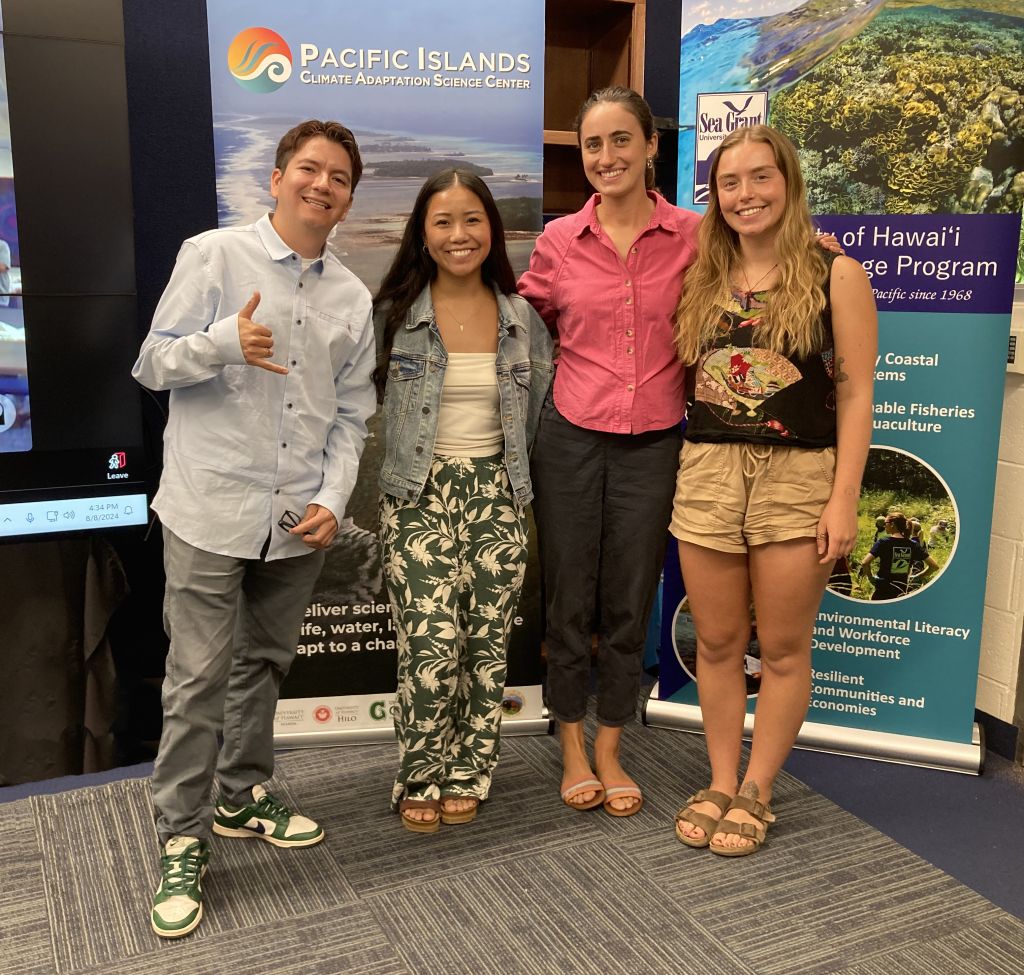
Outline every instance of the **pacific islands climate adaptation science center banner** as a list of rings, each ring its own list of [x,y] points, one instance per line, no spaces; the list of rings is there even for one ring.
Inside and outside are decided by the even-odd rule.
[[[798,147],[815,223],[838,236],[847,254],[862,262],[870,277],[879,312],[873,434],[859,508],[859,536],[850,564],[836,566],[814,630],[813,691],[807,722],[846,730],[850,750],[872,752],[872,735],[892,748],[892,735],[907,736],[905,758],[912,761],[921,742],[971,743],[978,661],[1010,316],[1020,248],[1022,123],[1011,107],[1024,79],[1024,19],[994,12],[996,7],[956,9],[876,0],[853,6],[770,0],[753,6],[732,0],[682,4],[678,204],[702,211],[711,155],[724,134],[764,120],[786,133]],[[696,710],[695,636],[676,570],[667,580],[659,698]],[[736,407],[753,423],[772,419],[771,396],[779,381],[768,362],[748,364],[755,379],[734,395]],[[761,671],[755,630],[746,661],[750,713],[755,709]],[[884,516],[897,510],[910,518],[915,545],[886,534]]]
[[[469,168],[486,180],[502,213],[509,253],[517,273],[524,271],[541,225],[543,97],[544,0],[517,0],[472,11],[453,0],[391,0],[386,4],[272,3],[267,0],[207,0],[219,222],[222,227],[252,223],[274,207],[268,190],[277,141],[291,126],[307,118],[335,119],[354,130],[365,167],[349,214],[327,243],[332,252],[374,292],[394,255],[416,194],[427,176],[450,165]],[[307,612],[298,657],[282,689],[275,730],[279,740],[296,742],[346,736],[371,739],[391,736],[396,666],[395,635],[382,576],[377,535],[378,472],[383,450],[380,416],[372,420],[357,486]],[[539,599],[535,564],[530,565],[513,636],[504,706],[505,720],[541,717]]]

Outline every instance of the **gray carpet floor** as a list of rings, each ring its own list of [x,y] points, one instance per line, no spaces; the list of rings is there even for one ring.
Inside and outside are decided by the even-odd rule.
[[[159,876],[147,781],[130,780],[0,805],[0,971],[5,975],[227,975],[349,975],[662,973],[700,975],[1019,975],[1024,967],[1024,924],[785,773],[778,780],[773,806],[779,818],[764,849],[752,858],[724,859],[677,843],[671,821],[681,800],[706,783],[702,738],[636,726],[624,735],[624,762],[645,788],[646,806],[628,820],[570,810],[560,803],[557,742],[545,737],[506,739],[492,795],[476,822],[423,836],[404,831],[386,803],[397,751],[390,745],[309,750],[282,754],[274,784],[280,795],[323,823],[328,839],[317,847],[284,852],[264,843],[216,838],[204,886],[206,915],[198,932],[178,942],[162,942],[149,931],[148,903]]]

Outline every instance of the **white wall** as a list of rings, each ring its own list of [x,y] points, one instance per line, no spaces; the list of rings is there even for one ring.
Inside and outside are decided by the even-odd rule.
[[[982,632],[981,651],[976,705],[981,710],[1006,722],[1013,721],[1017,685],[1019,677],[1024,617],[1024,375],[1009,373],[1006,380],[993,515],[993,522]]]

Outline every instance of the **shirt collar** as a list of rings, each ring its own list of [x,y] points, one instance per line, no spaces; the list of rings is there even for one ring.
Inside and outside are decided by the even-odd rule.
[[[671,233],[679,233],[678,220],[675,219],[675,209],[657,192],[648,189],[647,195],[655,204],[650,220],[642,232],[657,228],[663,229]],[[577,220],[574,236],[578,237],[587,230],[599,237],[604,231],[596,215],[597,207],[601,200],[600,194],[594,193],[581,210],[576,214]]]
[[[423,289],[413,303],[409,313],[406,317],[405,328],[409,330],[416,328],[422,324],[432,322],[434,317],[429,282]]]
[[[257,232],[271,260],[279,262],[295,257],[297,262],[301,261],[302,257],[284,242],[275,229],[271,220],[270,213],[263,215],[255,224]],[[327,252],[326,244],[321,255],[313,261],[311,267],[322,266]]]

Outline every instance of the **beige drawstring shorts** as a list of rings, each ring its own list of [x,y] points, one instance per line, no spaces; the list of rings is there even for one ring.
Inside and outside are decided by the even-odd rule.
[[[736,443],[699,443],[686,441],[681,452],[670,531],[677,539],[725,552],[744,553],[750,546],[815,536],[821,515],[830,497],[834,479],[836,448],[811,449],[779,445]]]

